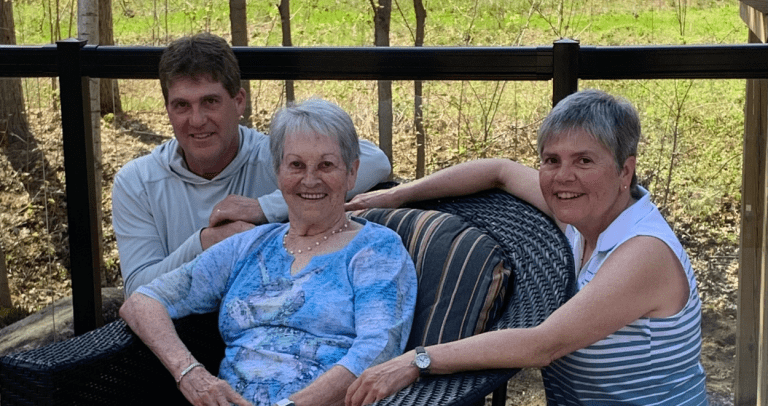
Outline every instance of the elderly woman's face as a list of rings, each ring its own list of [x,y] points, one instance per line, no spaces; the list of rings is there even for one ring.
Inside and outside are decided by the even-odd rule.
[[[343,213],[346,194],[355,184],[358,160],[349,171],[343,160],[338,142],[326,135],[303,131],[286,134],[282,162],[277,170],[278,185],[287,203],[291,221],[306,221],[314,223],[339,219],[333,214]]]
[[[601,233],[626,208],[628,191],[623,187],[629,185],[634,171],[634,157],[629,158],[623,168],[618,170],[612,153],[604,146],[584,131],[578,130],[551,140],[543,147],[539,175],[541,190],[550,209],[560,222],[572,225],[580,230],[592,230]]]

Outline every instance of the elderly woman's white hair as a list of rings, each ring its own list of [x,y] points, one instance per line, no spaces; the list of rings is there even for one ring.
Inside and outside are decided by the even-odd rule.
[[[336,141],[340,148],[342,158],[348,171],[352,168],[352,164],[359,158],[360,150],[358,136],[350,116],[337,105],[329,101],[317,98],[313,98],[300,103],[290,105],[276,112],[271,122],[269,135],[270,139],[270,148],[275,172],[277,172],[282,162],[285,138],[287,134],[296,132],[307,131],[328,136]]]

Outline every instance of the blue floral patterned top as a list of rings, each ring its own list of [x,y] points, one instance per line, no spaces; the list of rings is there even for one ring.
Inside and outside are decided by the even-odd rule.
[[[282,246],[282,238],[288,230],[288,224],[267,224],[229,238],[210,248],[191,262],[138,289],[140,293],[160,301],[173,319],[196,313],[219,311],[219,328],[227,348],[218,375],[255,405],[269,405],[300,390],[335,365],[341,365],[357,376],[370,366],[387,360],[402,353],[410,332],[416,298],[417,282],[414,266],[398,235],[386,227],[360,219],[353,219],[365,225],[346,247],[336,252],[314,257],[305,268],[292,276],[290,270],[293,258]]]

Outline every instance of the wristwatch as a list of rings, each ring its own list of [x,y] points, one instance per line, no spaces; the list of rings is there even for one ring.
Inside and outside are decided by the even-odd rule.
[[[431,359],[429,355],[423,346],[417,346],[415,349],[416,352],[414,360],[412,361],[412,365],[416,366],[420,371],[420,376],[424,376],[429,374],[430,372]]]
[[[287,398],[285,398],[278,401],[273,405],[276,406],[295,406],[295,403],[291,400]]]

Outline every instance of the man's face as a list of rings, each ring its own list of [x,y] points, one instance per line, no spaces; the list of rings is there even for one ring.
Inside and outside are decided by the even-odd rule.
[[[189,169],[195,174],[210,179],[222,171],[236,156],[239,144],[238,123],[245,107],[245,92],[242,88],[235,97],[231,97],[220,82],[213,81],[208,77],[193,78],[183,77],[174,80],[168,89],[168,98],[166,109],[176,137],[184,153],[184,157]]]

